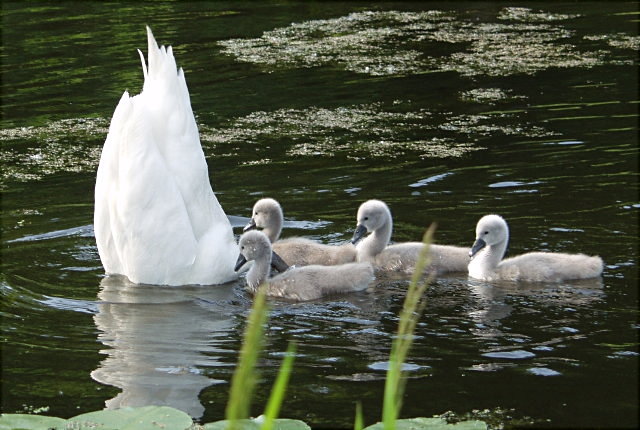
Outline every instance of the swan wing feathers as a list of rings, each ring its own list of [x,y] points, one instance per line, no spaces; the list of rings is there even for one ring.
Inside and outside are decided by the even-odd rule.
[[[159,48],[148,28],[149,55],[147,68],[143,60],[145,80],[143,91],[132,98],[125,92],[114,113],[99,165],[96,185],[94,225],[100,257],[107,272],[126,275],[132,282],[139,283],[178,285],[223,283],[234,278],[233,266],[237,255],[237,249],[229,222],[210,186],[206,161],[202,150],[183,71],[176,72],[176,64],[171,49]]]

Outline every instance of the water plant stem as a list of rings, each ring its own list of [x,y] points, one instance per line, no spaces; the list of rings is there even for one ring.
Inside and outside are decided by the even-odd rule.
[[[418,320],[426,304],[426,299],[423,295],[431,279],[431,275],[425,281],[421,282],[425,268],[430,264],[429,249],[436,226],[432,224],[425,233],[423,239],[424,246],[419,255],[400,315],[400,319],[397,334],[393,340],[385,384],[382,419],[385,430],[393,430],[402,405],[402,398],[406,382],[402,368],[412,344],[414,337],[414,331]]]
[[[261,427],[261,430],[271,430],[275,421],[278,417],[292,370],[296,349],[296,343],[290,342],[289,344],[270,395],[264,414],[264,421]]]
[[[255,366],[258,356],[262,349],[264,327],[267,317],[267,306],[265,298],[265,291],[263,285],[257,289],[244,333],[242,346],[240,351],[238,364],[232,378],[229,399],[226,409],[226,417],[230,422],[229,429],[237,428],[236,420],[248,418],[250,410],[252,396],[258,377],[257,371]]]

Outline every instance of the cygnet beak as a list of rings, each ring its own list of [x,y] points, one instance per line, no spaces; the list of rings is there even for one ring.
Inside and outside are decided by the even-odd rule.
[[[474,242],[474,243],[469,254],[470,257],[474,257],[473,256],[487,245],[485,241],[483,239],[479,238]]]
[[[257,226],[254,219],[252,218],[251,218],[248,224],[243,228],[243,232],[247,232],[247,231],[256,229],[257,227]]]
[[[354,233],[353,237],[351,241],[352,244],[356,244],[367,232],[367,228],[363,225],[362,224],[358,224]]]
[[[234,271],[237,272],[247,261],[243,254],[240,254],[237,259],[236,264],[234,268]]]

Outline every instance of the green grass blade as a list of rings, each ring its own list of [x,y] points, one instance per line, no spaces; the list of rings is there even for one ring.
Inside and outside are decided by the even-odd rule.
[[[226,417],[230,422],[230,430],[236,428],[236,420],[248,418],[249,416],[252,396],[258,377],[255,365],[262,348],[264,327],[267,317],[267,307],[264,287],[259,287],[255,295],[252,308],[249,315],[243,338],[242,346],[240,351],[238,364],[232,377],[229,399],[226,409]]]
[[[354,424],[354,430],[362,430],[364,427],[364,422],[362,408],[361,402],[356,402],[356,410]]]
[[[264,414],[265,416],[264,421],[261,427],[261,430],[271,430],[275,421],[278,417],[279,412],[281,407],[292,370],[295,357],[296,348],[296,344],[292,342],[288,346],[286,353],[273,386]]]
[[[398,416],[402,405],[402,401],[406,380],[403,376],[402,368],[412,344],[416,325],[419,318],[426,305],[424,294],[431,279],[430,277],[424,282],[420,282],[423,276],[424,271],[430,263],[429,252],[429,246],[432,242],[435,225],[431,225],[423,237],[424,246],[419,255],[400,315],[400,319],[397,334],[393,341],[391,350],[384,391],[382,420],[385,430],[395,430]]]

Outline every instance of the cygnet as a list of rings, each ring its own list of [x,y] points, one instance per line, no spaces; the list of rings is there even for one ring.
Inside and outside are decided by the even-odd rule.
[[[283,221],[283,212],[279,203],[271,198],[265,198],[257,201],[253,208],[251,220],[244,229],[245,232],[260,227],[272,244],[274,252],[282,258],[287,265],[291,266],[324,265],[328,266],[354,262],[356,258],[356,248],[350,243],[339,245],[324,245],[308,239],[295,237],[282,240],[278,240],[282,229]]]
[[[594,278],[601,275],[603,268],[603,260],[598,256],[589,256],[582,254],[575,254],[540,252],[531,252],[511,258],[503,259],[509,241],[509,229],[506,221],[500,215],[486,215],[479,220],[476,227],[476,239],[470,253],[472,258],[468,266],[468,274],[472,278],[488,281],[504,280],[515,281],[534,281],[557,282],[565,280]]]
[[[281,298],[296,301],[303,301],[312,300],[331,295],[354,292],[364,290],[374,278],[373,267],[368,263],[351,263],[333,266],[309,265],[311,266],[292,268],[274,277],[269,278],[272,252],[271,244],[267,236],[259,231],[248,231],[241,236],[239,243],[240,253],[235,268],[236,272],[248,261],[255,261],[246,276],[247,287],[250,292],[254,293],[261,284],[266,283],[267,296]]]
[[[376,270],[412,273],[424,244],[420,242],[407,242],[389,245],[392,232],[392,216],[388,206],[381,200],[369,200],[360,205],[357,214],[357,226],[352,241],[354,245],[367,234],[372,233],[356,245],[357,261],[362,262],[370,262],[376,266]],[[430,256],[431,262],[426,271],[440,274],[450,272],[466,272],[469,261],[469,254],[470,248],[444,245],[430,244]]]

